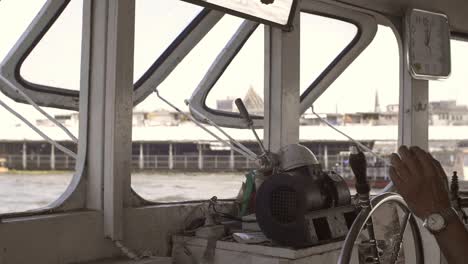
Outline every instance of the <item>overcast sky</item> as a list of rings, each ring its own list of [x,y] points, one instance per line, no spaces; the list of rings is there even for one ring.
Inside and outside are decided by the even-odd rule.
[[[339,112],[373,111],[375,94],[378,90],[381,106],[398,103],[399,82],[398,77],[399,64],[398,57],[398,48],[395,37],[389,28],[380,26],[375,40],[314,105],[318,112],[334,112],[337,108]],[[79,90],[82,0],[73,0],[52,28],[26,61],[20,72],[28,81]],[[143,73],[202,8],[180,1],[154,0],[136,0],[137,6],[136,23],[135,80],[140,77]],[[356,32],[355,26],[344,22],[303,13],[301,17],[301,91],[305,89],[352,39]],[[187,57],[160,87],[160,92],[177,105],[183,107],[183,100],[189,98],[211,64],[243,20],[226,15]],[[208,98],[208,105],[214,107],[216,100],[227,96],[242,97],[250,86],[254,87],[259,94],[263,97],[263,26],[256,31],[219,81]],[[1,0],[0,5],[0,61],[5,56],[46,0]],[[468,104],[467,88],[468,80],[465,66],[468,53],[468,44],[452,41],[453,65],[453,73],[449,80],[430,83],[430,100],[453,99],[463,104]],[[152,95],[136,108],[140,110],[152,110],[166,107]],[[19,106],[7,98],[8,102],[33,118],[38,116],[30,112],[28,107]],[[16,120],[0,109],[0,117],[4,120]]]

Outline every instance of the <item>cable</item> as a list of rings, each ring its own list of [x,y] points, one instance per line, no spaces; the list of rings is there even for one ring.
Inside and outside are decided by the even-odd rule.
[[[237,145],[238,147],[242,149],[246,152],[253,156],[257,156],[256,154],[249,149],[247,147],[236,140],[229,135],[214,122],[209,119],[201,113],[195,109],[193,108],[190,110],[200,117],[209,124],[215,127],[216,128],[223,134],[233,143]],[[189,106],[190,104],[191,103],[187,100],[185,100],[186,105]]]
[[[256,155],[254,156],[253,156],[241,149],[235,146],[230,142],[221,138],[211,131],[205,127],[191,116],[185,113],[178,108],[167,100],[162,97],[157,89],[154,89],[154,91],[159,99],[160,99],[172,108],[189,119],[197,125],[216,139],[225,145],[230,147],[235,151],[247,158],[251,160],[256,160],[258,159]]]
[[[344,136],[354,143],[358,146],[370,153],[378,159],[382,161],[386,166],[390,167],[391,165],[387,160],[383,158],[379,155],[363,144],[354,139],[345,133],[336,128],[336,127],[323,118],[318,115],[314,110],[314,108],[312,104],[311,109],[312,113],[323,123],[325,124],[340,134]],[[390,181],[384,189],[382,189],[381,193],[388,192],[390,192],[394,190],[394,186],[392,181]]]
[[[7,86],[13,90],[18,93],[31,105],[38,111],[46,117],[52,122],[60,128],[76,143],[78,143],[78,139],[62,124],[53,117],[51,116],[46,112],[38,105],[25,93],[20,89],[13,85],[9,80],[4,77],[0,75],[0,79],[7,84]]]
[[[392,165],[385,159],[380,156],[374,152],[369,148],[363,144],[354,139],[338,129],[333,125],[326,120],[319,116],[314,110],[313,106],[311,106],[312,113],[321,121],[340,134],[344,136],[357,145],[363,149],[370,153],[377,158],[385,163],[385,165],[390,166]]]
[[[6,109],[8,111],[14,115],[37,133],[47,141],[51,144],[55,146],[55,147],[71,157],[75,159],[77,158],[77,154],[71,150],[61,144],[50,138],[43,132],[20,114],[14,110],[1,100],[0,101],[0,105]]]

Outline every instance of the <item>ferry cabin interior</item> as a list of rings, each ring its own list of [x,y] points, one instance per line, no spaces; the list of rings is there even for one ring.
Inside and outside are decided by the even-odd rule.
[[[48,0],[2,63],[0,70],[0,87],[3,93],[16,101],[47,107],[79,110],[79,136],[77,153],[70,153],[76,160],[76,169],[71,184],[60,198],[45,208],[31,211],[0,215],[0,264],[38,263],[50,264],[75,263],[186,263],[337,263],[343,239],[296,250],[289,247],[264,247],[218,242],[213,259],[201,262],[206,248],[212,241],[185,240],[174,236],[184,230],[187,217],[194,212],[199,215],[200,202],[156,203],[142,199],[131,187],[132,109],[152,93],[188,54],[229,10],[229,1],[207,1],[220,3],[203,10],[176,39],[138,81],[134,79],[135,0],[83,0],[80,90],[74,91],[34,84],[22,79],[18,71],[25,59],[68,5],[71,0]],[[421,106],[428,105],[429,80],[450,77],[450,48],[444,45],[452,38],[468,42],[468,2],[451,0],[300,0],[290,2],[292,12],[287,21],[273,23],[264,18],[259,19],[250,14],[216,59],[200,84],[195,84],[190,102],[190,110],[201,114],[219,126],[225,127],[246,128],[246,117],[238,114],[225,114],[207,109],[204,102],[208,93],[256,27],[264,27],[264,95],[265,101],[264,116],[252,116],[253,127],[263,127],[264,146],[268,152],[277,153],[285,146],[299,143],[299,118],[361,53],[372,41],[379,25],[389,27],[395,35],[399,49],[399,87],[392,88],[400,90],[398,144],[415,145],[428,149],[428,109]],[[358,35],[335,59],[305,93],[300,94],[300,34],[308,34],[300,31],[299,12],[307,12],[351,22],[358,28]],[[424,257],[419,263],[442,263],[443,259],[435,241],[425,230],[420,228]],[[420,20],[429,13],[437,30],[421,26],[409,32],[410,11],[423,10]],[[228,210],[233,202],[219,202],[219,210]],[[185,243],[189,249],[176,252],[176,243]],[[418,57],[431,66],[414,66]],[[433,45],[431,56],[422,49],[425,45]],[[432,40],[427,40],[427,29],[433,33]],[[406,257],[413,254],[411,249],[405,250]],[[355,256],[351,263],[362,263]],[[448,20],[447,33],[443,24]],[[242,15],[242,9],[233,14]],[[153,27],[166,27],[163,23]],[[205,1],[189,1],[199,4]],[[408,260],[403,263],[417,263]]]

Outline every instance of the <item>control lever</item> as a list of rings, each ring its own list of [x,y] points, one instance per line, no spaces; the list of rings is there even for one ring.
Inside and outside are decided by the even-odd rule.
[[[243,99],[238,98],[234,101],[238,109],[241,116],[246,122],[247,126],[251,129],[259,145],[262,152],[261,157],[265,157],[268,161],[269,162],[271,162],[270,158],[268,157],[267,152],[263,144],[255,130],[253,126],[253,121],[244,104],[242,100]]]
[[[349,157],[349,163],[352,170],[355,176],[356,181],[355,186],[357,192],[359,196],[365,196],[369,197],[370,190],[370,186],[367,179],[367,163],[366,158],[363,152],[357,149],[354,145],[351,149],[351,153]]]
[[[356,181],[355,186],[358,196],[359,205],[362,209],[366,209],[371,207],[370,198],[370,186],[367,177],[367,164],[366,157],[363,152],[359,150],[356,146],[352,146],[350,150],[349,160],[349,164],[355,176]],[[369,263],[380,263],[375,233],[373,225],[372,218],[370,218],[366,224],[366,229],[369,235],[369,239],[366,243],[370,246],[372,257],[372,261]]]

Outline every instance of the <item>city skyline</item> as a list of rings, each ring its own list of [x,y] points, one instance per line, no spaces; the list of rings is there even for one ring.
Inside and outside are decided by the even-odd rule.
[[[373,104],[375,91],[378,91],[382,105],[398,103],[399,84],[398,75],[399,70],[398,47],[396,40],[390,28],[379,26],[378,34],[371,44],[314,104],[316,110],[322,112],[348,112],[369,111]],[[81,1],[72,1],[65,11],[26,61],[21,72],[28,80],[79,90],[79,68],[81,40]],[[138,0],[136,22],[135,79],[139,78],[143,73],[200,10],[202,8],[180,1],[164,4],[147,0]],[[301,18],[303,32],[301,36],[301,93],[317,77],[330,62],[351,40],[354,36],[356,29],[348,23],[332,19],[303,14]],[[213,61],[243,20],[227,15],[215,27],[194,49],[159,88],[162,94],[182,109],[187,109],[182,100],[189,98]],[[207,106],[214,106],[217,99],[227,94],[237,98],[251,86],[255,87],[257,93],[263,98],[263,28],[261,25],[248,41],[207,97]],[[2,0],[0,4],[0,28],[3,34],[0,38],[0,60],[2,60],[45,1],[34,1],[27,4],[20,0]],[[468,82],[461,66],[468,49],[468,45],[462,42],[452,41],[452,52],[458,55],[453,58],[453,72],[451,78],[446,81],[430,82],[430,100],[446,100],[455,99],[462,104],[468,104],[468,97],[462,89]],[[152,95],[136,107],[136,111],[149,111],[166,107]],[[16,103],[2,95],[0,97],[22,113],[32,117],[40,116],[28,106]],[[16,119],[1,109],[0,116],[6,122]],[[164,27],[153,27],[158,20],[167,22]],[[62,110],[46,109],[52,113],[68,113]]]

